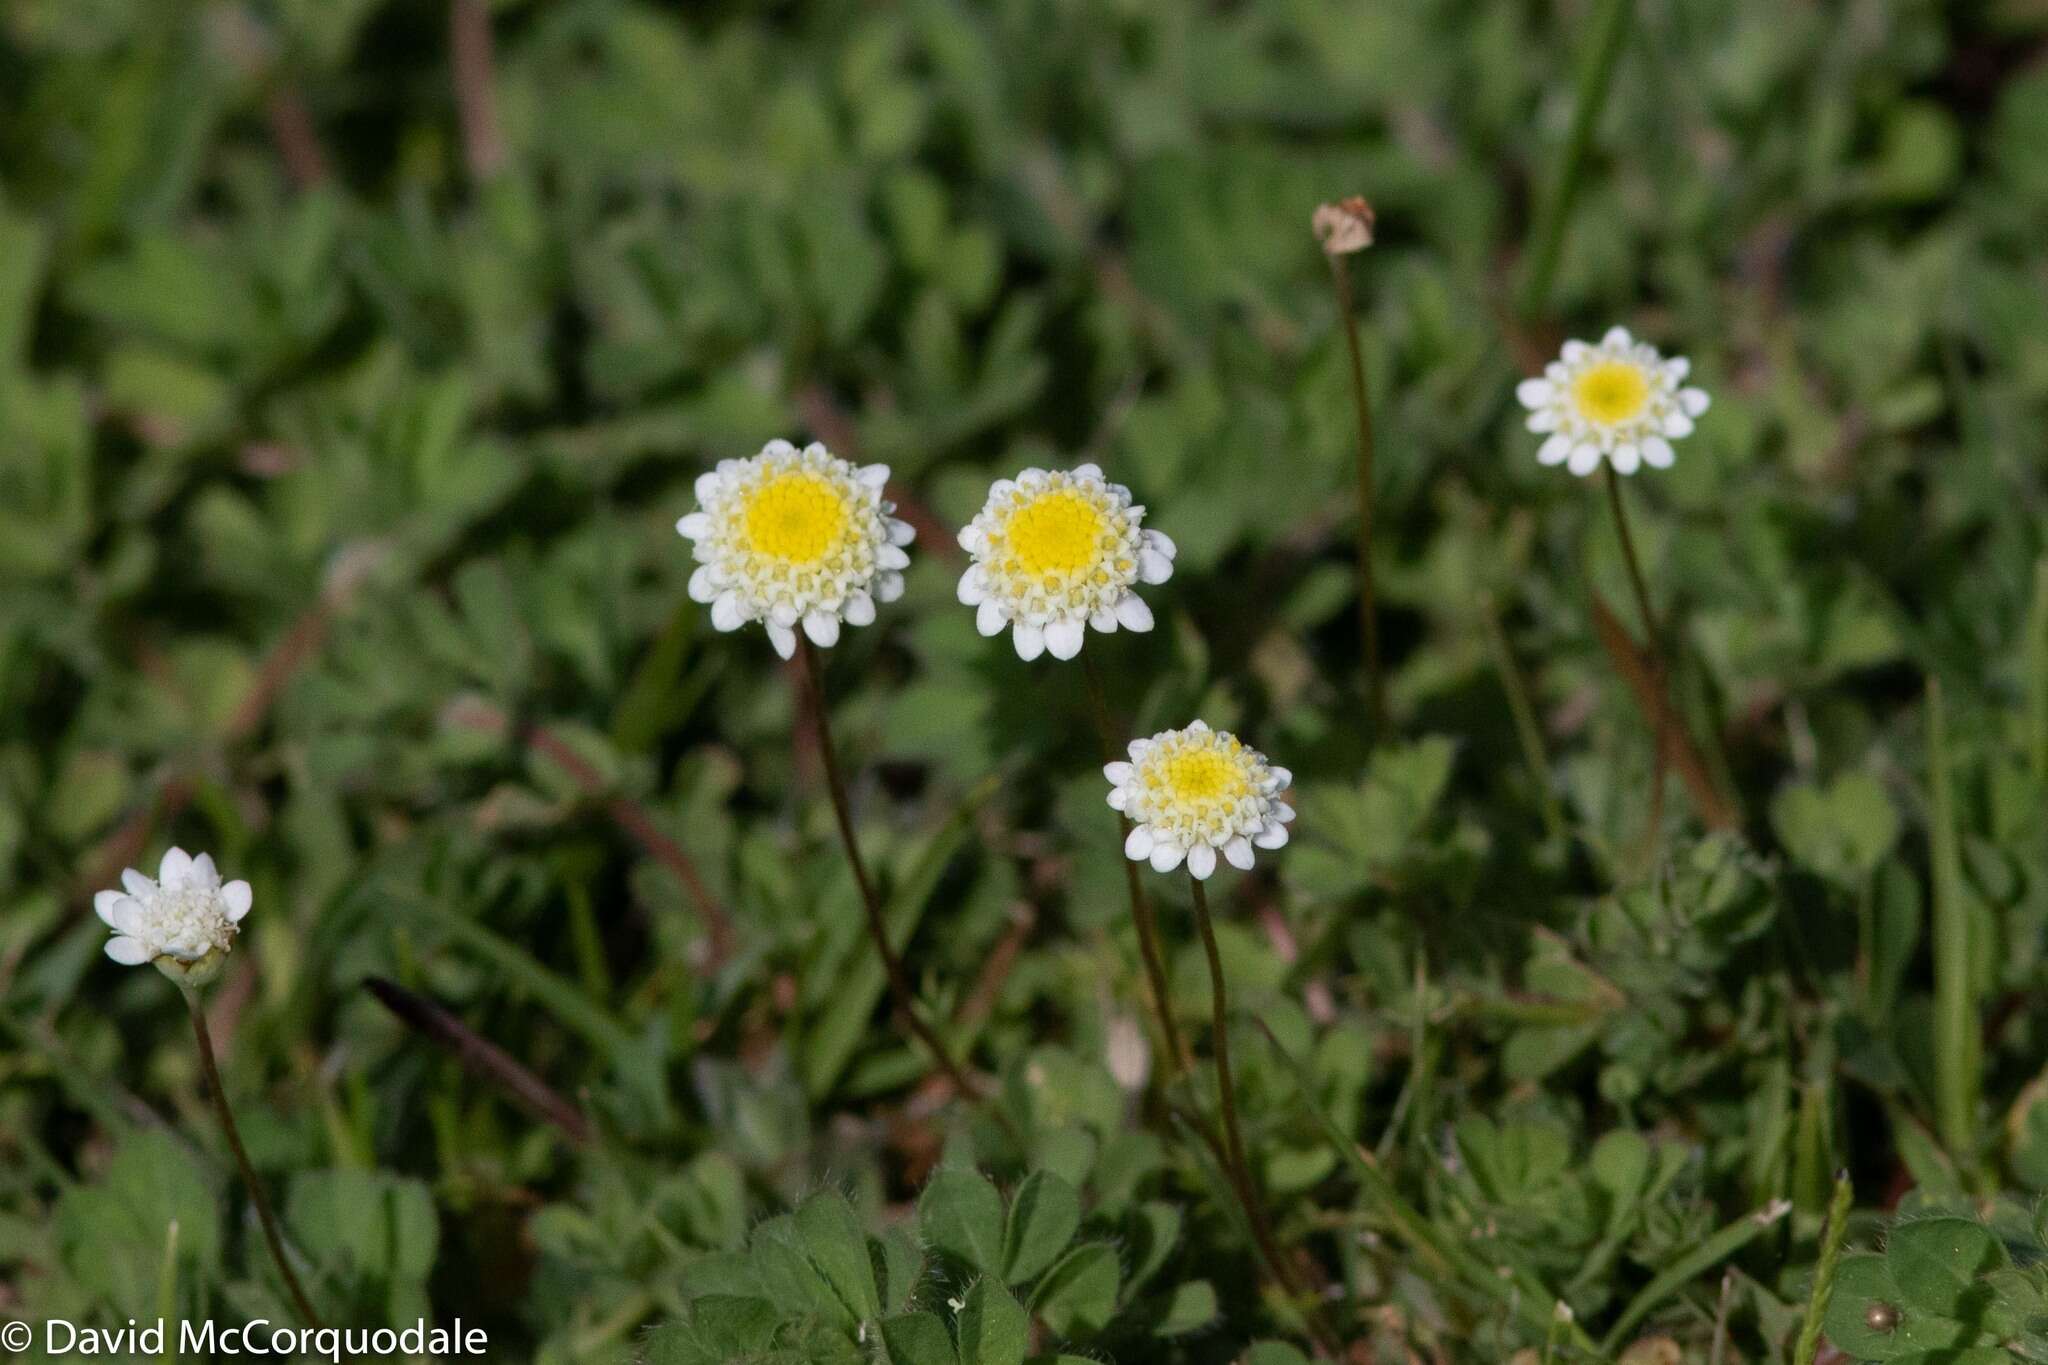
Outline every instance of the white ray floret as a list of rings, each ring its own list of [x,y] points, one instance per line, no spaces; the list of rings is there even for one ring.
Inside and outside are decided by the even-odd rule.
[[[1070,471],[1024,470],[1017,478],[997,480],[979,514],[960,532],[959,541],[973,560],[958,583],[958,600],[977,609],[977,628],[988,637],[1010,628],[1018,655],[1028,661],[1048,652],[1065,661],[1081,651],[1086,629],[1150,631],[1154,615],[1135,590],[1138,584],[1164,584],[1171,576],[1177,546],[1163,533],[1143,528],[1144,507],[1133,503],[1130,489],[1107,481],[1098,465],[1083,464]]]
[[[1256,848],[1277,849],[1287,844],[1294,809],[1283,799],[1293,776],[1228,732],[1214,731],[1198,719],[1183,729],[1169,730],[1129,744],[1129,761],[1110,762],[1103,771],[1112,788],[1107,802],[1133,823],[1124,851],[1132,861],[1146,860],[1159,872],[1171,871],[1184,860],[1194,878],[1207,879],[1216,868],[1218,855],[1240,870],[1253,867]]]
[[[1654,346],[1635,340],[1624,327],[1611,328],[1597,345],[1568,340],[1559,359],[1548,364],[1542,377],[1524,380],[1517,388],[1517,398],[1529,411],[1527,429],[1546,436],[1537,454],[1543,465],[1565,464],[1574,475],[1590,475],[1605,459],[1620,475],[1632,474],[1641,464],[1663,469],[1674,463],[1673,441],[1689,436],[1711,400],[1701,388],[1683,386],[1691,366],[1684,357],[1663,358]]]
[[[754,458],[723,460],[695,483],[698,509],[676,523],[679,533],[693,542],[693,556],[699,563],[688,584],[691,599],[711,605],[711,622],[723,632],[760,620],[781,657],[794,655],[798,627],[820,648],[836,644],[842,623],[861,627],[875,620],[875,604],[900,597],[913,527],[892,515],[895,506],[882,496],[889,472],[886,465],[855,466],[814,443],[800,450],[787,441],[773,440]]]
[[[253,900],[248,881],[223,881],[210,855],[202,853],[195,857],[174,846],[163,855],[156,880],[130,868],[121,873],[122,889],[97,892],[94,910],[115,935],[105,946],[106,955],[122,965],[142,965],[165,957],[188,965],[228,951]]]

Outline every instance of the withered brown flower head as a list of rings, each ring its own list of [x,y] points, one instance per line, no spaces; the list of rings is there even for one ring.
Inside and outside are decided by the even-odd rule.
[[[1333,203],[1324,203],[1315,210],[1312,221],[1313,230],[1326,253],[1333,256],[1356,253],[1372,244],[1376,219],[1373,208],[1365,198],[1354,195]]]

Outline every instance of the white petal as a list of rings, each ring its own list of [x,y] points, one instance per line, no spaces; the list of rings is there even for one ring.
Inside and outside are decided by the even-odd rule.
[[[883,603],[893,602],[902,596],[904,589],[904,578],[899,572],[885,572],[877,575],[872,586],[872,593],[876,600]]]
[[[1028,662],[1037,659],[1045,650],[1045,635],[1042,627],[1021,621],[1015,624],[1013,631],[1013,643],[1019,657]]]
[[[692,574],[688,583],[687,593],[691,600],[701,603],[710,603],[718,596],[718,589],[715,584],[711,568],[707,565],[698,567]]]
[[[785,439],[777,438],[764,443],[761,454],[786,458],[798,454],[797,449],[792,443]]]
[[[985,534],[978,524],[970,523],[959,532],[956,539],[962,549],[973,555],[980,555],[986,553],[987,543]]]
[[[1120,626],[1112,609],[1099,609],[1090,615],[1088,625],[1099,633],[1115,633]]]
[[[1141,824],[1134,827],[1126,839],[1124,850],[1126,858],[1136,861],[1149,858],[1154,848],[1154,838],[1149,827]]]
[[[113,890],[101,890],[94,895],[94,906],[96,914],[110,928],[118,927],[113,916],[116,903],[127,898],[122,892]]]
[[[1142,541],[1160,555],[1170,561],[1177,559],[1177,545],[1166,533],[1147,529],[1142,534]]]
[[[1076,466],[1071,472],[1076,478],[1085,479],[1102,479],[1103,473],[1099,465],[1090,462]]]
[[[776,602],[770,609],[765,619],[783,627],[793,629],[798,623],[802,614],[793,602],[784,600]]]
[[[1274,802],[1271,808],[1271,819],[1283,824],[1293,821],[1296,817],[1296,811],[1292,806],[1284,802]]]
[[[151,956],[144,944],[133,938],[123,936],[110,939],[105,946],[106,956],[118,963],[131,966],[141,965],[151,960]]]
[[[1153,742],[1150,738],[1139,738],[1129,742],[1127,748],[1130,758],[1134,760],[1140,759],[1152,748]]]
[[[901,570],[909,565],[909,557],[902,547],[892,545],[883,545],[876,551],[875,562],[881,570]]]
[[[1112,808],[1120,812],[1126,811],[1128,802],[1127,788],[1115,787],[1108,793],[1107,802]]]
[[[1292,785],[1293,775],[1290,769],[1277,765],[1268,765],[1268,772],[1274,783],[1273,787],[1274,791],[1284,790]]]
[[[1567,340],[1560,351],[1564,365],[1571,366],[1579,364],[1590,355],[1592,348],[1587,343],[1577,340]]]
[[[1539,462],[1546,466],[1554,466],[1564,461],[1570,453],[1574,443],[1573,438],[1561,433],[1550,435],[1539,447],[1538,452]]]
[[[712,604],[711,619],[715,628],[723,633],[735,630],[744,622],[744,615],[736,593],[728,591],[719,595]]]
[[[765,628],[771,643],[779,656],[786,660],[793,658],[796,650],[796,635],[790,627],[778,624],[771,620],[766,623]]]
[[[1682,356],[1669,358],[1664,364],[1665,373],[1675,383],[1682,382],[1688,375],[1690,371],[1690,360]]]
[[[1125,761],[1113,761],[1103,766],[1102,771],[1106,780],[1114,786],[1122,786],[1128,783],[1134,771],[1134,765]]]
[[[1273,822],[1264,827],[1253,839],[1255,846],[1265,849],[1277,849],[1285,845],[1289,839],[1289,832],[1283,824]]]
[[[1240,835],[1231,839],[1223,848],[1224,857],[1234,866],[1242,870],[1249,870],[1254,866],[1255,856],[1253,848],[1249,840]]]
[[[251,885],[246,880],[234,880],[224,884],[221,890],[222,898],[230,922],[239,923],[250,910],[253,900]]]
[[[1640,462],[1640,452],[1638,446],[1631,442],[1624,442],[1617,445],[1610,455],[1610,459],[1618,474],[1627,475],[1634,473]]]
[[[836,644],[840,634],[840,619],[835,615],[821,611],[813,611],[804,616],[802,622],[804,633],[820,648],[829,648]]]
[[[695,481],[694,486],[695,498],[700,505],[709,505],[721,490],[722,480],[719,473],[714,471],[700,474]]]
[[[1148,547],[1141,547],[1138,558],[1138,576],[1144,583],[1157,585],[1168,581],[1172,574],[1172,561]]]
[[[1205,720],[1198,718],[1191,721],[1186,728],[1191,731],[1206,733],[1211,729]]]
[[[1163,873],[1171,871],[1180,864],[1186,853],[1180,846],[1156,842],[1151,851],[1149,861],[1154,870]]]
[[[1623,349],[1629,347],[1634,341],[1626,327],[1618,326],[1612,326],[1602,338],[1601,347],[1609,349]]]
[[[1187,862],[1190,874],[1198,880],[1205,880],[1214,873],[1216,862],[1216,850],[1208,844],[1197,844],[1187,852]]]
[[[976,628],[982,637],[992,637],[1000,633],[1008,623],[1008,614],[1001,604],[991,598],[979,603],[976,614]]]
[[[1555,394],[1555,387],[1549,380],[1538,378],[1521,380],[1516,389],[1516,397],[1524,406],[1532,410],[1544,407],[1552,401]]]
[[[1136,594],[1126,594],[1116,605],[1115,610],[1119,623],[1124,627],[1135,632],[1146,632],[1153,628],[1154,618],[1150,608]]]
[[[980,565],[971,565],[962,575],[956,587],[956,597],[964,605],[975,606],[981,604],[987,597],[988,590],[985,575]]]
[[[219,888],[221,881],[217,866],[209,853],[203,852],[192,859],[192,878],[197,884],[211,888]]]
[[[1568,467],[1573,475],[1585,476],[1591,474],[1599,465],[1601,456],[1597,446],[1588,443],[1577,445],[1570,453]]]
[[[676,524],[677,532],[686,539],[698,540],[710,532],[712,523],[708,514],[700,511],[683,516]]]
[[[1559,416],[1554,408],[1543,408],[1532,412],[1525,421],[1525,428],[1532,433],[1546,433],[1556,430],[1559,425]]]
[[[1695,387],[1680,390],[1677,396],[1681,408],[1688,416],[1696,418],[1704,413],[1710,405],[1710,398],[1706,391]]]
[[[911,524],[900,519],[890,518],[887,523],[887,537],[890,544],[900,546],[906,546],[914,542],[917,530]]]
[[[183,849],[173,846],[164,854],[160,864],[158,879],[161,884],[167,887],[182,884],[190,878],[194,861]]]
[[[876,608],[872,597],[865,591],[856,590],[847,597],[842,609],[844,619],[848,624],[858,627],[862,627],[872,624],[876,616]]]
[[[1664,420],[1662,434],[1668,438],[1681,439],[1692,434],[1695,425],[1691,417],[1680,411],[1672,411]]]
[[[1645,438],[1642,444],[1643,458],[1648,465],[1654,468],[1670,468],[1674,462],[1675,454],[1669,441],[1662,437],[1653,435]]]
[[[1044,629],[1046,648],[1055,658],[1063,661],[1073,659],[1080,651],[1084,641],[1085,629],[1081,621],[1067,619],[1051,623]]]
[[[879,488],[886,484],[890,475],[890,467],[885,464],[877,463],[859,467],[856,477],[860,483],[871,488]]]
[[[124,869],[121,875],[122,884],[130,896],[145,897],[155,890],[155,883],[135,869]]]

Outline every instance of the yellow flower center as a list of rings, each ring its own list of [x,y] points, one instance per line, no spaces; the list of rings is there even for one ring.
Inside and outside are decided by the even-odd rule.
[[[1158,773],[1158,784],[1167,799],[1174,802],[1200,804],[1237,801],[1250,791],[1244,765],[1216,748],[1187,748],[1161,764]]]
[[[847,534],[850,520],[844,497],[827,480],[807,472],[786,472],[771,477],[747,496],[742,513],[745,538],[748,548],[761,555],[798,564],[816,564],[837,549]]]
[[[1092,501],[1075,492],[1062,490],[1044,494],[1024,505],[1011,516],[1005,532],[1017,567],[1032,575],[1069,574],[1088,567],[1096,561],[1107,526],[1105,517]]]
[[[1604,425],[1621,423],[1638,415],[1648,402],[1651,385],[1640,367],[1626,362],[1609,360],[1588,368],[1572,382],[1572,398],[1580,414],[1589,421]]]

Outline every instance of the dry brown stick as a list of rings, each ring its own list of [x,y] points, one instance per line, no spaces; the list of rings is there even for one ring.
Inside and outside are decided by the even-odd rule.
[[[289,177],[296,187],[303,190],[318,186],[331,179],[331,168],[308,110],[295,88],[280,84],[271,89],[265,101],[265,116]]]
[[[491,179],[503,166],[506,156],[496,110],[493,41],[488,0],[451,0],[449,15],[451,64],[466,164],[471,179],[480,183]]]
[[[1596,590],[1592,595],[1592,615],[1597,636],[1620,677],[1632,693],[1653,733],[1662,733],[1667,754],[1704,822],[1714,830],[1731,830],[1739,827],[1740,817],[1732,804],[1716,787],[1695,742],[1675,716],[1662,725],[1659,720],[1669,714],[1669,704],[1663,693],[1658,672]]]
[[[449,1051],[468,1073],[502,1088],[508,1099],[532,1117],[552,1125],[577,1146],[586,1145],[592,1134],[583,1113],[504,1049],[475,1032],[441,1004],[383,978],[371,977],[363,981],[363,988],[401,1020]]]

